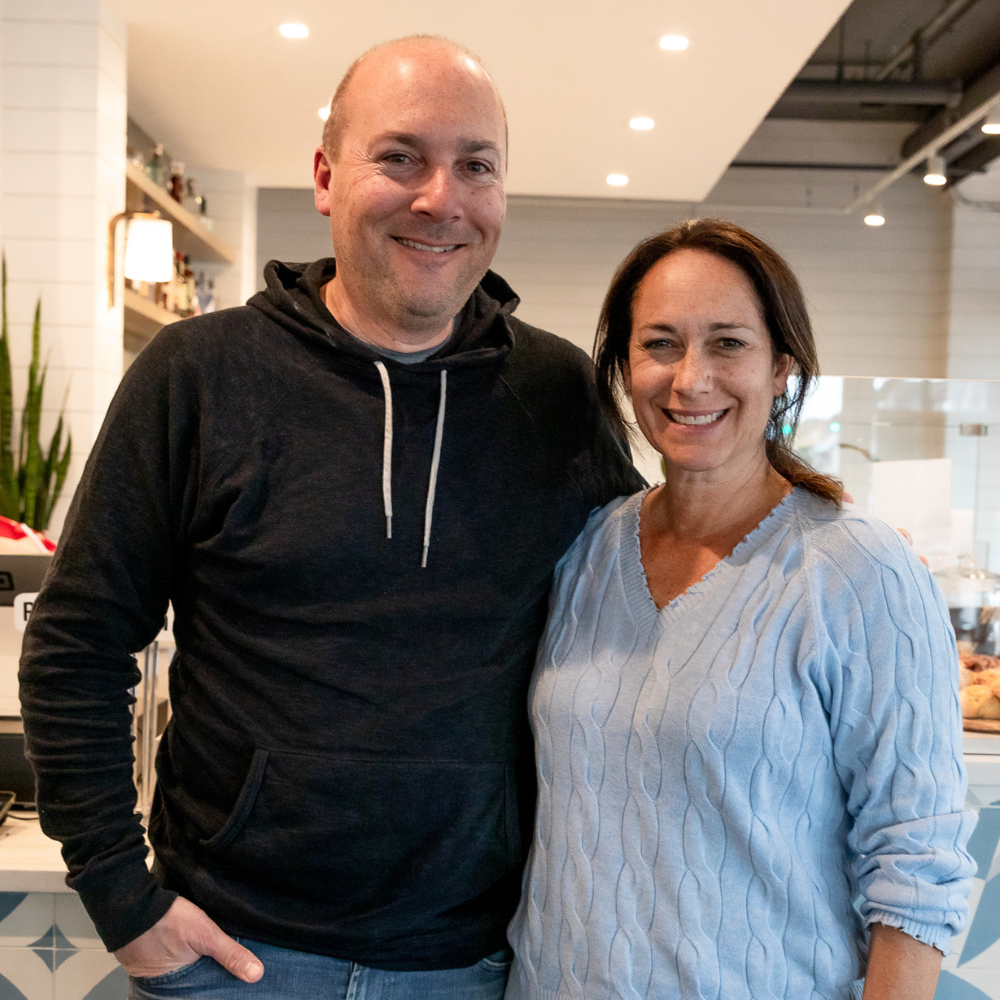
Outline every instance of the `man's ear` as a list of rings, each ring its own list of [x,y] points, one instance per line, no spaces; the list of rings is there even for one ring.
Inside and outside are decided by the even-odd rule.
[[[331,210],[329,188],[333,170],[332,166],[324,149],[319,145],[314,154],[314,183],[315,187],[314,196],[316,208],[324,216],[330,216]]]

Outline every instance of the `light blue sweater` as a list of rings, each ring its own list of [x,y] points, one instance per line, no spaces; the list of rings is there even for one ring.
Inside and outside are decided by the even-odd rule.
[[[537,824],[522,900],[509,932],[516,955],[506,999],[831,1000],[860,996],[868,922],[894,926],[944,951],[966,919],[974,865],[965,848],[976,818],[964,809],[965,785],[957,688],[957,653],[947,611],[929,575],[894,529],[850,507],[839,509],[797,488],[726,560],[660,612],[651,600],[640,559],[638,522],[641,494],[598,510],[560,564],[530,698],[540,780]]]

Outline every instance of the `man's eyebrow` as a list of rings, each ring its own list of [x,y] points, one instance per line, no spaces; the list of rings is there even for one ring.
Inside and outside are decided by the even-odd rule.
[[[467,155],[487,151],[495,153],[498,157],[502,157],[503,153],[498,144],[490,140],[482,139],[469,139],[462,142],[460,147],[462,152]]]

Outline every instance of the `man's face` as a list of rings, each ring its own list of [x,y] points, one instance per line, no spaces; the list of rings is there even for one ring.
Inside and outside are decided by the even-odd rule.
[[[338,279],[354,305],[371,320],[415,331],[443,328],[460,309],[489,266],[497,246],[504,216],[505,124],[496,91],[481,67],[463,54],[437,42],[414,42],[375,51],[359,66],[343,102],[344,126],[339,153],[333,163],[321,149],[316,154],[316,201],[319,211],[330,217]]]

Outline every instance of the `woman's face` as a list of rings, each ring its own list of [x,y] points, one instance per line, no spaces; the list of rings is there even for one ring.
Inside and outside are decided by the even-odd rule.
[[[643,278],[633,304],[633,323],[625,381],[641,431],[670,467],[695,473],[709,473],[712,480],[727,478],[759,463],[764,454],[764,434],[774,398],[784,391],[791,365],[789,355],[775,355],[755,291],[746,275],[731,262],[703,250],[679,250],[660,260]]]

